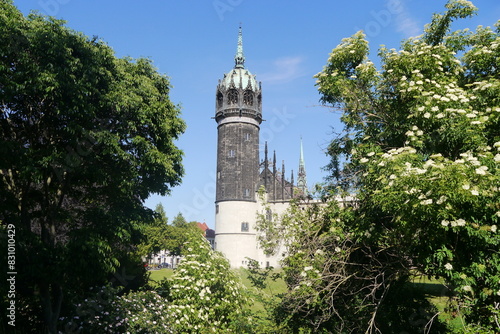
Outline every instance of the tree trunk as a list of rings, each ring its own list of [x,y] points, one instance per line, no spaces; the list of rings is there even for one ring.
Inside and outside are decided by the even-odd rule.
[[[59,318],[63,297],[63,292],[62,287],[58,284],[50,284],[44,283],[40,285],[40,292],[42,308],[43,313],[44,321],[47,327],[48,333],[53,334],[57,334],[57,322]]]

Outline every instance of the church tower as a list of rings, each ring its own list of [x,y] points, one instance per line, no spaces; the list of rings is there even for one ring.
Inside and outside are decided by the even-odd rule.
[[[258,181],[259,147],[259,131],[262,120],[262,108],[261,87],[254,77],[244,66],[245,60],[242,42],[242,32],[240,26],[234,68],[220,80],[216,90],[216,112],[215,117],[218,127],[217,172],[216,202],[236,200],[251,201],[256,201],[255,187]]]
[[[215,249],[224,253],[234,267],[244,265],[247,257],[252,258],[255,252],[255,231],[253,231],[257,204],[257,187],[259,180],[259,133],[262,120],[262,97],[261,84],[257,82],[255,77],[245,67],[245,59],[243,51],[242,31],[240,26],[238,36],[238,41],[234,67],[219,81],[216,90],[215,120],[217,124],[218,137],[217,142],[216,194],[215,241]]]

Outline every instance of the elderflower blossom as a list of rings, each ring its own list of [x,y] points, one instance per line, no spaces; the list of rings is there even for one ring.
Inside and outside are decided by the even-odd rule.
[[[490,228],[491,232],[496,233],[497,231],[497,225],[492,225]]]
[[[452,264],[448,263],[447,262],[444,266],[446,270],[452,270],[453,268]]]
[[[448,198],[447,197],[443,195],[443,196],[440,197],[436,202],[437,204],[441,204],[445,202]]]
[[[486,175],[486,170],[487,172],[488,168],[487,166],[482,166],[476,169],[475,170],[476,174],[482,175]]]

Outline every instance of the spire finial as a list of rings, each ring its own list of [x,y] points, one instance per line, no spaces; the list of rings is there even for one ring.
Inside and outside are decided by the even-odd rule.
[[[300,139],[300,155],[299,164],[303,166],[304,170],[305,168],[305,164],[303,152],[303,148],[302,137]]]
[[[235,68],[244,68],[245,56],[244,58],[243,50],[242,31],[241,23],[240,22],[238,38],[237,51],[235,57]]]

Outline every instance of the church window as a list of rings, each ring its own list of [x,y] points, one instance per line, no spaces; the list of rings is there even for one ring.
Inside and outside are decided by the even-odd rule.
[[[249,223],[247,222],[242,222],[241,225],[241,232],[248,232],[249,230]]]
[[[236,105],[238,102],[238,93],[236,89],[230,89],[228,92],[227,97],[229,106],[230,105]]]
[[[272,221],[272,212],[269,208],[266,212],[266,220],[271,221]]]
[[[262,97],[260,93],[258,96],[258,106],[261,106],[262,102]]]
[[[233,157],[235,157],[235,150],[229,150],[228,152],[228,156],[232,158]]]
[[[220,108],[222,107],[223,103],[223,96],[221,92],[219,90],[217,93],[217,107]]]
[[[244,189],[244,197],[250,197],[250,189]]]
[[[216,208],[216,214],[220,213],[219,212],[219,206],[217,203]]]
[[[244,93],[243,101],[246,105],[251,106],[253,105],[253,92],[250,90],[246,90]]]
[[[250,141],[251,137],[251,134],[249,133],[245,133],[244,137],[245,141]]]

